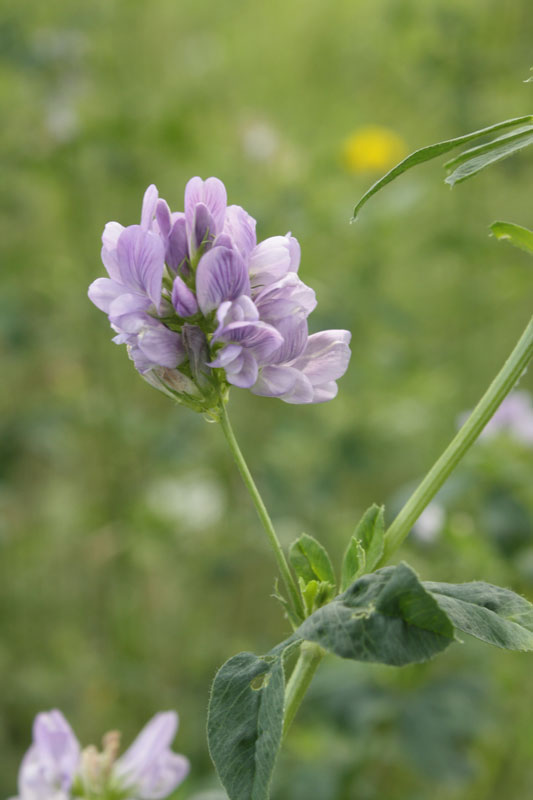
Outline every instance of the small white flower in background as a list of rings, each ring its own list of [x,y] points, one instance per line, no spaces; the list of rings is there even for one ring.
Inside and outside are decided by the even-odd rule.
[[[432,543],[438,538],[443,528],[445,521],[445,511],[442,506],[432,501],[424,510],[413,526],[413,533],[418,540],[427,543]]]
[[[248,158],[255,161],[267,161],[273,158],[278,152],[280,148],[280,140],[279,135],[275,129],[268,123],[260,120],[256,120],[247,124],[242,133],[242,142],[244,151]]]
[[[201,531],[219,522],[224,513],[226,502],[223,488],[215,476],[204,472],[194,472],[179,478],[162,478],[155,481],[148,488],[146,498],[149,508],[159,517],[179,524],[190,531]]]
[[[33,725],[33,742],[23,759],[18,778],[18,797],[11,800],[70,800],[74,798],[93,798],[110,790],[125,800],[162,800],[172,793],[189,773],[189,761],[183,756],[172,752],[170,746],[178,728],[178,715],[172,711],[158,713],[148,723],[123,755],[117,758],[120,744],[120,734],[114,731],[105,735],[101,753],[93,745],[81,750],[79,743],[70,726],[59,710],[38,714]]]

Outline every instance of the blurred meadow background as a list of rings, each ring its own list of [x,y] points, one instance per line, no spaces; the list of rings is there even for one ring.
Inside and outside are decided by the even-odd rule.
[[[385,502],[389,520],[455,432],[459,414],[473,406],[503,362],[531,313],[531,265],[527,255],[488,238],[488,224],[499,218],[532,227],[533,153],[525,151],[450,192],[438,163],[405,175],[368,205],[355,225],[348,224],[354,203],[373,180],[409,150],[532,111],[533,85],[524,83],[533,60],[530,2],[515,0],[504,9],[491,0],[271,0],[267,3],[115,0],[4,0],[0,14],[1,191],[0,392],[0,797],[14,794],[19,762],[30,741],[32,719],[39,710],[60,707],[86,745],[114,727],[123,730],[125,744],[158,709],[177,708],[182,722],[174,748],[190,757],[193,771],[175,798],[219,796],[204,737],[208,689],[216,668],[241,649],[264,653],[288,631],[272,592],[275,563],[219,430],[144,384],[86,294],[88,284],[102,273],[99,238],[106,220],[136,223],[145,186],[154,181],[173,209],[181,209],[184,185],[191,175],[218,175],[227,185],[230,202],[241,204],[257,219],[260,239],[291,230],[302,245],[301,277],[318,291],[312,327],[352,330],[353,360],[335,401],[320,407],[291,406],[234,389],[229,406],[236,431],[286,545],[304,530],[318,537],[338,560],[359,517],[372,502]],[[326,660],[295,723],[275,775],[274,800],[467,800],[524,800],[533,780],[532,656],[502,652],[467,640],[431,663],[399,670]],[[530,446],[503,436],[478,444],[438,498],[438,506],[401,551],[425,579],[459,581],[483,578],[533,597],[533,495]],[[521,385],[533,390],[531,375]]]

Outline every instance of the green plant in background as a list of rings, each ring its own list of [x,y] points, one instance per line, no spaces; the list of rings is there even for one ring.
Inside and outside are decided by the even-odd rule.
[[[422,581],[408,564],[386,566],[428,505],[519,380],[533,355],[533,319],[528,325],[503,367],[453,440],[387,528],[383,507],[372,506],[364,515],[348,543],[338,579],[326,550],[314,537],[304,534],[293,543],[287,560],[267,510],[235,438],[226,409],[231,384],[296,404],[332,400],[349,361],[349,332],[334,330],[308,335],[307,319],[315,305],[314,294],[297,276],[300,249],[291,235],[256,243],[254,221],[238,206],[227,207],[224,188],[216,179],[192,179],[185,193],[185,213],[172,214],[153,186],[146,192],[140,225],[125,227],[109,222],[104,235],[103,260],[110,276],[91,285],[91,300],[109,316],[118,343],[125,343],[138,371],[155,387],[219,423],[272,546],[285,587],[286,597],[275,591],[293,628],[292,634],[262,657],[245,652],[230,659],[215,676],[209,708],[208,737],[211,755],[230,800],[267,800],[278,750],[321,661],[328,652],[346,659],[399,666],[426,661],[446,649],[462,632],[508,650],[533,650],[533,605],[512,591],[481,582],[456,584]],[[447,164],[452,186],[531,143],[533,136],[532,116],[515,119],[424,149],[408,157],[369,190],[356,207],[354,217],[369,197],[410,167],[510,127],[519,128],[471,148]],[[524,248],[529,232],[507,223],[495,223],[493,233]],[[62,785],[51,767],[44,777],[52,789],[70,790],[79,768],[75,758]],[[131,789],[141,800],[157,797],[155,788],[143,789]],[[177,784],[164,784],[167,794]],[[286,682],[284,673],[292,663],[290,675]]]

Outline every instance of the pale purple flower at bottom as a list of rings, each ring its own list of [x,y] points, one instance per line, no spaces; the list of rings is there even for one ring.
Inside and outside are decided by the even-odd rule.
[[[168,796],[186,777],[190,768],[188,758],[170,751],[170,745],[175,736],[178,725],[178,715],[173,711],[157,713],[146,725],[129,748],[115,763],[113,769],[113,779],[121,789],[130,792],[127,800],[160,800]]]
[[[79,743],[68,723],[60,711],[53,710],[38,714],[33,724],[33,742],[23,759],[18,776],[18,786],[19,796],[14,800],[69,800],[71,788],[78,768],[81,751]]]

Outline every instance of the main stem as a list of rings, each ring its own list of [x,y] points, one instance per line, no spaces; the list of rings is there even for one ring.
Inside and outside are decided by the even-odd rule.
[[[220,402],[220,423],[223,431],[244,483],[251,497],[274,552],[284,583],[289,594],[295,617],[301,621],[305,615],[299,591],[290,569],[268,512],[242,454],[234,434],[227,412],[224,401]]]
[[[450,444],[431,469],[394,520],[386,532],[384,555],[381,564],[391,557],[407,536],[415,522],[468,450],[476,440],[503,400],[516,384],[533,356],[533,317],[505,364],[469,417]]]

